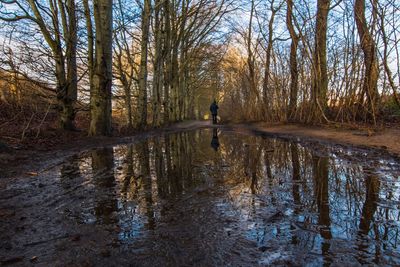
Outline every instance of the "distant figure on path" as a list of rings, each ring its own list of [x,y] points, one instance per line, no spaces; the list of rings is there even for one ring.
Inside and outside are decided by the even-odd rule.
[[[214,99],[213,103],[210,105],[210,109],[212,116],[213,124],[217,124],[217,116],[219,107],[218,106],[215,99]]]
[[[217,151],[220,145],[219,143],[218,136],[218,129],[216,128],[213,129],[213,134],[211,142],[211,147],[216,151]]]

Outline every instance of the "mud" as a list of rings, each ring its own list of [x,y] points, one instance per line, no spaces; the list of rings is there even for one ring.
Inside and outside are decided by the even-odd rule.
[[[310,139],[278,138],[259,131],[229,127],[192,130],[194,125],[171,132],[148,134],[116,144],[97,144],[95,148],[83,147],[81,151],[70,150],[56,159],[48,158],[38,165],[37,170],[0,180],[0,261],[1,265],[30,266],[34,264],[38,266],[208,266],[231,265],[235,266],[264,265],[356,266],[364,264],[400,265],[400,250],[398,246],[399,190],[400,162],[389,154],[378,150],[344,146]]]

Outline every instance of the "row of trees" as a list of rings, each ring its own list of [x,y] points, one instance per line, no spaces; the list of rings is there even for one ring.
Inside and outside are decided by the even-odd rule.
[[[25,73],[33,71],[37,79],[53,81],[57,97],[56,109],[59,115],[59,124],[61,128],[68,130],[74,129],[74,120],[76,112],[77,102],[90,102],[90,135],[110,135],[112,128],[111,118],[112,106],[116,109],[122,108],[128,127],[142,129],[150,124],[155,127],[193,117],[199,94],[196,90],[203,82],[203,76],[211,67],[208,61],[218,61],[209,54],[216,55],[213,50],[214,45],[225,40],[225,36],[217,28],[224,16],[230,13],[234,8],[231,0],[202,1],[182,0],[161,0],[137,2],[124,0],[56,0],[32,0],[28,1],[16,0],[0,0],[0,17],[5,27],[2,35],[9,38],[9,42],[18,47],[13,49],[13,60],[23,66],[17,69],[12,67],[9,61],[2,61],[3,69],[15,73]],[[26,50],[40,58],[52,59],[44,64],[32,63],[32,57],[26,57]],[[5,53],[10,50],[3,45]]]
[[[307,1],[278,0],[260,1],[252,0],[248,27],[239,24],[235,26],[241,50],[231,50],[229,57],[225,59],[230,68],[229,72],[235,71],[233,80],[225,79],[224,102],[237,108],[241,112],[228,112],[225,116],[241,120],[245,119],[277,121],[297,121],[309,123],[324,123],[330,121],[352,122],[361,120],[375,123],[390,101],[399,108],[398,90],[399,84],[399,33],[398,28],[399,4],[394,1],[333,1],[329,0]],[[222,70],[226,77],[232,77],[232,73]]]
[[[120,115],[128,128],[142,129],[150,125],[154,127],[190,118],[201,118],[208,110],[209,104],[214,97],[221,103],[224,119],[242,120],[297,121],[311,123],[364,120],[375,123],[390,101],[400,106],[397,91],[400,83],[399,54],[399,4],[392,0],[377,1],[373,0],[336,1],[328,0],[309,1],[278,0],[239,2],[232,0],[147,0],[140,1],[120,0],[0,0],[1,35],[3,40],[1,68],[11,74],[6,77],[25,77],[47,83],[46,88],[54,87],[56,94],[55,106],[59,117],[59,125],[64,129],[73,129],[75,115],[79,107],[89,107],[91,119],[89,134],[94,135],[110,135],[112,128],[111,114]]]
[[[51,65],[54,77],[57,102],[56,107],[59,118],[59,126],[66,130],[72,130],[74,126],[75,110],[78,92],[78,77],[77,56],[78,34],[77,8],[75,0],[57,1],[39,1],[35,0],[23,1],[15,1],[1,0],[1,20],[11,23],[10,25],[17,30],[21,29],[19,37],[23,40],[29,40],[29,36],[38,43],[23,43],[31,52],[33,48],[40,52],[45,52],[46,56],[52,60]],[[111,131],[111,97],[112,75],[112,0],[94,0],[90,6],[88,0],[83,0],[83,5],[87,28],[87,70],[89,74],[90,90],[91,119],[89,135],[109,135]],[[44,42],[43,46],[37,46],[40,41]],[[92,13],[94,18],[94,28],[92,24]]]

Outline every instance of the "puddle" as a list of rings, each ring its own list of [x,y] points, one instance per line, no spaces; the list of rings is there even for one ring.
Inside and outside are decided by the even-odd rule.
[[[400,264],[399,233],[399,177],[400,173],[399,162],[365,150],[360,151],[337,146],[325,146],[314,143],[302,144],[264,137],[239,135],[233,132],[205,129],[151,138],[139,143],[92,150],[70,158],[61,165],[43,174],[27,188],[17,184],[10,185],[11,189],[23,191],[2,206],[11,206],[17,213],[0,223],[6,249],[1,250],[2,261],[23,255],[25,264],[33,257],[40,263],[91,265],[183,265],[297,265],[318,266],[323,265]]]

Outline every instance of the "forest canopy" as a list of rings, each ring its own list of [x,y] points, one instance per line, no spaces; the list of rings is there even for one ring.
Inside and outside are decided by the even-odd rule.
[[[87,130],[90,135],[111,135],[114,128],[139,129],[156,127],[188,119],[203,119],[207,117],[210,103],[216,99],[220,107],[222,121],[302,122],[314,124],[334,122],[348,123],[357,122],[376,124],[399,120],[400,110],[399,88],[400,82],[400,3],[395,0],[353,0],[349,1],[333,0],[306,1],[302,0],[140,0],[0,0],[0,105],[29,106],[46,114],[53,114],[58,127],[69,131],[79,127],[79,118],[86,116],[88,120]]]

